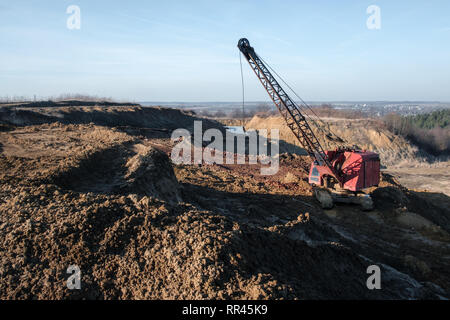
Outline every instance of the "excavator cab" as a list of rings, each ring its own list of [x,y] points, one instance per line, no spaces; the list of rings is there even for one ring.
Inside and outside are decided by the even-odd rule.
[[[334,170],[334,174],[338,175],[342,178],[341,189],[357,192],[379,184],[380,170],[380,162],[379,155],[376,153],[363,150],[338,150],[334,151],[325,151],[330,160],[333,165]],[[339,179],[334,177],[327,166],[321,166],[317,160],[314,160],[311,165],[309,175],[309,184],[330,187],[329,178],[333,179],[337,184]]]

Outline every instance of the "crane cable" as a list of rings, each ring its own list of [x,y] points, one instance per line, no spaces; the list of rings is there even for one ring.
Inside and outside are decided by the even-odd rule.
[[[241,75],[242,93],[242,125],[244,133],[245,131],[245,125],[244,127],[245,121],[244,119],[245,115],[245,106],[244,108],[245,102],[245,95],[244,84],[243,69],[242,65],[241,52],[239,52],[240,68]]]
[[[284,83],[287,88],[291,90],[294,94],[303,104],[309,108],[316,118],[318,122],[319,120],[325,127],[325,124],[312,109],[292,88],[266,61],[262,58],[259,55],[258,57],[263,63],[267,65],[270,70]],[[317,124],[315,120],[310,117],[306,112],[304,116],[308,117],[309,120],[313,122],[315,126],[321,129],[320,125]],[[298,105],[297,105],[299,108],[304,109],[304,108]]]
[[[299,105],[296,105],[300,108],[305,112],[304,116],[305,116],[320,130],[324,133],[325,133],[327,137],[333,140],[329,135],[333,135],[338,141],[342,142],[346,142],[346,141],[335,134],[327,125],[314,111],[292,88],[270,65],[260,57],[258,55],[258,58],[262,60],[269,68],[273,73],[279,77],[279,78],[294,94],[311,112],[314,116],[315,116],[316,120],[312,119],[306,112],[305,108],[304,108]],[[320,122],[321,124],[322,125],[317,124],[316,121]]]
[[[259,56],[258,57],[262,62],[268,66],[268,67],[294,94],[314,115],[318,121],[322,124],[322,126],[317,124],[315,120],[312,119],[309,115],[305,113],[305,116],[309,118],[310,122],[311,120],[315,126],[324,133],[326,137],[332,139],[330,140],[335,140],[336,138],[338,142],[348,143],[346,140],[340,137],[331,130],[325,123],[301,97],[295,92],[292,88],[274,69],[263,59]],[[330,135],[334,135],[335,139],[333,139]],[[297,106],[301,108],[298,104]]]

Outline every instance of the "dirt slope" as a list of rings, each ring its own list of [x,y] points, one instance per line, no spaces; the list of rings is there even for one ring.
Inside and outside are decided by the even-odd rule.
[[[92,123],[99,126],[114,127],[134,134],[138,133],[144,135],[149,133],[153,135],[158,132],[165,135],[179,128],[185,128],[191,131],[193,130],[194,121],[201,120],[203,125],[203,129],[213,128],[223,128],[218,122],[193,116],[190,112],[170,108],[156,107],[149,108],[138,105],[124,105],[122,106],[57,106],[36,108],[36,107],[0,108],[0,123],[4,126],[20,126],[37,125],[51,123],[74,124],[87,124]]]
[[[347,141],[350,146],[356,145],[363,149],[370,150],[379,153],[383,165],[389,166],[393,165],[397,165],[403,161],[407,162],[417,158],[421,154],[418,149],[403,138],[393,134],[386,129],[380,127],[379,123],[373,120],[326,119],[326,122],[331,130],[340,137]],[[274,117],[263,118],[255,116],[247,123],[246,128],[259,129],[269,129],[276,128],[280,130],[280,139],[297,146],[300,146],[297,140],[285,123],[284,119],[278,116]],[[321,144],[326,150],[335,148],[336,145],[331,141],[325,138],[324,134],[313,126],[313,129]],[[289,152],[294,152],[294,149],[285,151]]]
[[[391,177],[385,175],[379,188],[372,190],[376,209],[368,214],[353,206],[339,206],[324,212],[312,195],[312,188],[305,182],[308,158],[288,154],[282,155],[279,173],[273,176],[261,176],[259,165],[172,165],[167,155],[171,149],[170,132],[144,130],[144,128],[177,128],[181,121],[189,126],[194,118],[184,113],[180,118],[162,117],[171,123],[160,123],[163,109],[127,111],[126,118],[136,112],[136,123],[144,123],[145,127],[122,128],[87,124],[72,125],[60,123],[21,126],[0,134],[0,299],[26,298],[57,299],[65,298],[112,299],[340,299],[417,299],[450,297],[450,273],[449,198],[443,195],[415,192],[402,187]],[[69,290],[66,286],[66,267],[73,264],[80,266],[82,273],[82,290]],[[367,290],[367,266],[378,264],[382,270],[382,290]],[[107,107],[97,115],[106,122],[118,116]],[[151,114],[160,115],[152,120]]]

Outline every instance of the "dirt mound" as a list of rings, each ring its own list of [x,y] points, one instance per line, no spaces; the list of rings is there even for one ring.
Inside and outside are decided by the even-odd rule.
[[[135,194],[153,197],[171,202],[177,202],[181,200],[179,186],[168,157],[165,153],[148,146],[135,142],[117,145],[110,148],[95,151],[76,160],[67,168],[59,170],[56,175],[50,177],[48,181],[66,189],[82,192],[126,194]]]
[[[450,198],[444,194],[423,192],[419,192],[408,189],[399,184],[397,180],[392,176],[388,174],[382,174],[380,186],[372,191],[371,195],[374,200],[375,206],[382,212],[386,212],[391,213],[391,217],[395,217],[399,221],[407,226],[418,229],[425,228],[430,228],[436,230],[435,226],[440,226],[436,229],[444,230],[450,233]]]
[[[142,107],[138,105],[104,106],[95,104],[93,105],[87,103],[83,106],[47,106],[45,104],[39,108],[34,107],[10,108],[0,108],[0,124],[20,126],[37,125],[52,123],[58,123],[71,125],[76,124],[92,124],[120,129],[129,133],[142,135],[159,133],[159,135],[166,136],[170,135],[173,130],[180,128],[184,128],[193,133],[194,121],[202,121],[203,130],[210,128],[219,128],[224,130],[222,125],[216,121],[195,117],[189,112],[176,109],[159,107]]]
[[[128,170],[124,177],[128,183],[120,188],[123,193],[131,192],[151,196],[171,202],[177,202],[181,201],[180,192],[180,188],[168,156],[164,153],[152,147],[141,144],[135,144],[134,147],[136,154],[127,161],[126,166]]]
[[[408,162],[412,159],[423,156],[418,149],[403,138],[393,134],[380,126],[380,124],[373,120],[359,120],[335,119],[333,120],[326,120],[327,124],[332,131],[340,137],[347,141],[350,146],[356,145],[360,148],[373,151],[379,153],[383,165],[398,165],[400,161],[404,161]],[[246,126],[246,128],[259,129],[269,129],[276,128],[280,130],[280,138],[286,142],[299,147],[299,143],[288,127],[287,127],[283,118],[278,116],[265,118],[254,116]],[[313,126],[312,128],[323,147],[327,150],[331,150],[336,147],[335,143],[327,140],[322,131],[318,130]],[[292,146],[281,151],[295,153],[296,149]]]

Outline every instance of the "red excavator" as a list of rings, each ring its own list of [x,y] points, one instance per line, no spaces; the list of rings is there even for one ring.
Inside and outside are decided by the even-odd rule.
[[[324,209],[332,208],[334,202],[356,203],[361,205],[363,210],[371,210],[373,206],[372,199],[362,190],[378,185],[380,177],[380,159],[377,153],[358,149],[353,147],[344,146],[345,141],[326,128],[323,121],[316,116],[315,120],[312,116],[314,113],[313,109],[304,102],[265,61],[257,55],[254,49],[246,38],[241,38],[238,43],[239,49],[266,90],[293,133],[312,159],[309,175],[309,183],[315,186],[314,193]],[[326,138],[335,142],[338,146],[335,150],[324,151],[306,118],[324,132]],[[270,69],[290,88],[303,104],[298,104],[289,97],[269,70]],[[305,113],[305,107],[311,110]],[[317,123],[322,122],[322,127]]]

